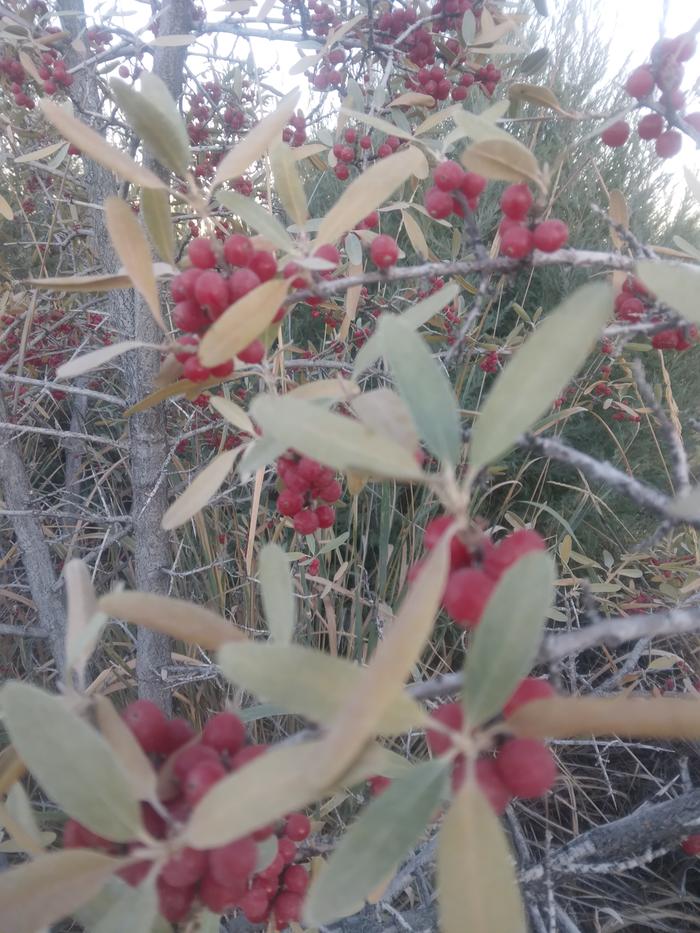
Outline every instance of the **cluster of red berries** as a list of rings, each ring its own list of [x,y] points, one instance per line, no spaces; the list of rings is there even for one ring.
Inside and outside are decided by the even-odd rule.
[[[282,138],[284,142],[288,143],[293,147],[299,147],[307,140],[306,125],[306,119],[303,111],[299,110],[290,119],[289,126],[284,129],[282,133]]]
[[[184,847],[170,856],[157,875],[160,914],[173,924],[187,919],[197,902],[219,915],[238,909],[252,924],[273,921],[278,931],[300,919],[302,902],[309,880],[306,868],[297,862],[297,845],[308,837],[311,825],[305,813],[291,813],[282,822],[261,828],[252,834],[211,850]],[[144,829],[158,841],[175,837],[195,806],[217,782],[267,751],[265,745],[246,745],[245,727],[239,717],[226,711],[210,717],[199,736],[185,719],[167,719],[152,702],[140,699],[124,709],[123,718],[144,751],[159,770],[160,805],[157,809],[145,801],[141,806]],[[64,826],[63,841],[64,848],[88,847],[123,855],[137,853],[141,846],[136,842],[119,845],[102,838],[71,818]],[[153,868],[149,860],[136,860],[118,873],[130,885],[139,885]],[[267,865],[261,865],[260,843],[276,837],[276,852]]]
[[[463,199],[465,199],[470,210],[476,211],[479,199],[486,186],[487,180],[479,174],[466,171],[455,160],[444,160],[433,171],[434,185],[426,190],[424,197],[424,205],[429,215],[435,219],[444,219],[454,212],[459,216],[464,217]]]
[[[430,32],[423,26],[412,29],[398,46],[398,50],[406,54],[407,59],[420,68],[434,63],[437,51]],[[392,45],[396,46],[395,40],[407,30],[416,24],[418,16],[415,9],[411,7],[406,8],[399,7],[381,14],[376,21],[376,31],[385,34],[383,38],[389,39]]]
[[[35,106],[35,101],[24,91],[23,84],[28,80],[28,76],[20,61],[9,57],[5,57],[0,60],[0,74],[6,78],[12,83],[10,89],[14,99],[14,103],[19,107],[32,110]]]
[[[360,135],[354,128],[347,128],[343,135],[343,142],[335,143],[332,150],[333,156],[337,160],[334,169],[335,176],[341,181],[348,180],[350,173],[349,166],[353,165],[360,168],[364,154],[372,149],[372,140],[369,134]],[[400,147],[401,141],[398,137],[389,135],[376,149],[375,158],[381,159],[389,156]]]
[[[661,318],[654,312],[654,297],[642,283],[634,277],[630,276],[625,281],[620,292],[615,299],[615,314],[617,319],[626,323],[635,324],[647,319],[654,323],[661,322]],[[684,326],[663,329],[652,335],[651,342],[654,349],[683,351],[688,349],[698,341],[698,331],[696,325],[682,325]]]
[[[49,95],[53,95],[71,86],[74,80],[73,75],[67,72],[65,62],[63,58],[59,56],[55,49],[42,53],[42,63],[38,70],[39,77],[42,79],[44,92]]]
[[[480,756],[475,764],[475,777],[481,791],[497,814],[502,814],[512,797],[527,799],[544,796],[554,785],[558,771],[553,755],[544,743],[536,739],[512,738],[501,742],[494,755]],[[461,733],[464,727],[464,713],[462,703],[443,704],[430,714],[441,729],[427,729],[426,741],[434,757],[450,753],[455,743],[450,733]],[[532,701],[552,698],[556,693],[547,681],[534,678],[528,678],[522,681],[504,707],[503,714],[507,719],[519,708]],[[454,793],[460,788],[466,778],[466,760],[461,752],[455,758],[452,768],[451,779]]]
[[[535,249],[548,253],[555,252],[566,244],[569,234],[568,226],[563,221],[556,219],[528,223],[528,219],[533,207],[533,196],[526,184],[515,184],[507,187],[501,196],[500,205],[504,216],[499,227],[500,241],[500,253],[514,259],[524,259]]]
[[[232,234],[221,244],[207,237],[198,237],[190,242],[187,253],[192,266],[178,275],[171,282],[171,294],[176,303],[172,315],[173,324],[187,335],[179,339],[175,351],[176,358],[183,364],[183,376],[194,382],[201,382],[213,377],[224,378],[234,371],[233,359],[210,369],[202,365],[195,352],[202,334],[232,305],[262,283],[274,277],[278,271],[277,260],[272,252],[255,249],[249,237],[242,234]],[[246,364],[260,363],[265,353],[264,345],[257,339],[237,355]],[[284,314],[283,306],[274,320],[281,320]]]
[[[649,62],[637,68],[628,76],[625,86],[627,93],[643,105],[663,108],[664,114],[653,109],[639,120],[636,131],[642,140],[654,140],[656,154],[663,159],[671,158],[678,154],[682,146],[682,133],[673,127],[673,123],[680,115],[682,120],[696,131],[700,133],[700,112],[683,114],[686,96],[680,87],[684,77],[684,63],[690,60],[697,52],[697,40],[691,32],[671,39],[661,39],[652,49]],[[626,120],[619,120],[601,132],[601,140],[607,145],[614,148],[624,145],[632,131]],[[659,98],[654,99],[658,90]]]
[[[277,508],[282,515],[291,518],[295,531],[302,535],[310,535],[321,529],[331,528],[335,520],[335,510],[332,505],[340,498],[342,490],[333,470],[308,457],[290,452],[277,459],[277,469],[280,482],[280,490],[277,501]]]
[[[86,31],[85,35],[88,43],[95,52],[103,52],[113,39],[113,35],[110,31],[102,29],[98,27],[91,27]]]
[[[484,355],[479,363],[479,367],[484,373],[491,374],[499,371],[499,356],[498,351],[494,350],[495,351],[490,351]]]
[[[335,47],[324,56],[317,65],[315,71],[307,71],[306,76],[314,88],[319,91],[341,88],[345,80],[345,73],[340,66],[345,62],[346,53],[341,47]]]
[[[293,9],[304,10],[306,14],[302,19],[305,34],[309,28],[311,32],[318,37],[327,37],[332,27],[339,25],[340,20],[335,11],[329,5],[318,0],[310,0],[307,5],[307,0],[285,0],[284,20],[289,23],[293,22],[292,13]],[[311,17],[307,16],[310,11]]]

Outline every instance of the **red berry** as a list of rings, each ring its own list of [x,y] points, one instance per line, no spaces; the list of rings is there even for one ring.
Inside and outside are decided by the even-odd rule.
[[[354,144],[356,140],[357,136],[357,132],[354,128],[349,128],[345,130],[344,137],[347,143]]]
[[[532,206],[533,202],[533,197],[527,185],[525,184],[515,184],[507,187],[502,194],[500,201],[501,208],[504,215],[514,220],[522,220],[526,217]]]
[[[647,140],[656,139],[662,133],[665,121],[661,114],[655,113],[649,113],[640,120],[637,127],[638,134],[642,139]]]
[[[700,854],[700,835],[690,835],[682,841],[681,846],[682,850],[688,855],[696,856]]]
[[[491,758],[479,758],[475,766],[476,779],[480,789],[490,804],[495,813],[500,815],[504,812],[512,794],[503,782],[498,771],[495,760]]]
[[[474,172],[466,172],[463,177],[460,187],[460,189],[465,196],[470,199],[477,198],[482,194],[485,189],[487,182],[486,178]]]
[[[204,761],[194,766],[188,773],[183,783],[183,787],[187,803],[194,806],[212,787],[225,776],[227,772],[221,763],[217,761]]]
[[[267,920],[269,908],[269,897],[262,888],[253,888],[240,899],[239,906],[249,923],[258,924]]]
[[[360,138],[359,143],[360,147],[364,150],[368,150],[371,148],[372,144],[370,136],[366,135]]]
[[[189,299],[175,305],[172,314],[172,320],[175,327],[185,332],[192,333],[196,333],[204,329],[209,325],[210,321],[204,311],[196,301]]]
[[[536,531],[528,529],[520,529],[502,539],[496,547],[490,548],[485,552],[483,566],[484,572],[494,579],[498,579],[509,567],[526,554],[534,551],[545,550],[546,546],[544,540]]]
[[[519,226],[508,229],[501,237],[500,252],[504,255],[513,259],[523,259],[532,251],[533,245],[533,235],[526,227]]]
[[[447,192],[442,190],[437,187],[431,187],[425,192],[424,203],[426,209],[429,215],[435,219],[445,219],[452,213],[453,205],[453,197]]]
[[[304,500],[302,494],[285,488],[279,495],[277,501],[277,506],[280,513],[285,516],[294,516],[303,509]]]
[[[452,88],[451,95],[453,101],[458,102],[465,100],[468,95],[468,91],[467,88],[461,85],[457,85]]]
[[[460,187],[464,179],[465,172],[461,165],[453,160],[446,160],[438,165],[433,172],[433,176],[435,184],[439,189],[445,192],[450,192]]]
[[[533,242],[536,249],[549,253],[554,252],[564,246],[568,240],[569,230],[567,224],[560,220],[556,219],[551,219],[538,224],[533,231]]]
[[[323,469],[322,465],[317,461],[308,457],[301,457],[297,464],[296,468],[299,475],[310,484],[317,482],[322,473]]]
[[[385,158],[392,154],[393,150],[392,150],[391,146],[386,143],[382,143],[377,150],[377,158]]]
[[[128,705],[123,712],[122,717],[144,751],[148,753],[166,753],[168,745],[168,730],[167,721],[160,709],[153,702],[146,700],[138,700]]]
[[[208,872],[200,883],[198,893],[200,899],[205,906],[214,913],[219,915],[238,905],[239,901],[245,893],[247,882],[244,878],[233,877],[225,885],[219,882]]]
[[[340,483],[336,480],[332,480],[319,489],[318,494],[318,498],[325,502],[332,503],[336,502],[340,498],[342,491]]]
[[[171,293],[174,301],[178,302],[194,298],[194,287],[197,280],[201,274],[202,270],[195,268],[189,268],[172,279],[171,286]]]
[[[323,259],[336,265],[339,263],[341,258],[338,250],[333,244],[324,244],[315,250],[313,256]]]
[[[607,128],[602,132],[600,137],[603,143],[610,147],[615,148],[622,146],[627,140],[630,134],[630,128],[626,121],[622,120],[616,122]]]
[[[626,82],[625,88],[628,94],[637,99],[641,99],[648,96],[653,90],[655,85],[655,80],[652,70],[646,66],[641,66],[633,71],[629,76]]]
[[[536,678],[529,677],[521,681],[516,689],[503,707],[503,715],[507,717],[511,716],[514,712],[522,706],[534,700],[543,699],[549,699],[555,695],[555,691],[548,681]]]
[[[456,623],[463,627],[472,627],[477,626],[494,588],[494,582],[483,571],[469,568],[455,570],[450,574],[443,598],[443,604],[447,612]]]
[[[233,757],[230,763],[230,767],[232,771],[239,769],[252,761],[266,752],[268,747],[262,744],[260,745],[250,745],[243,748]]]
[[[380,775],[376,775],[368,779],[370,794],[375,797],[380,795],[391,786],[392,780],[388,778]]]
[[[238,358],[244,363],[250,365],[259,364],[265,356],[265,347],[261,340],[257,339],[250,344],[238,353]]]
[[[257,275],[262,283],[269,280],[277,273],[277,260],[271,252],[262,250],[264,251],[255,251],[250,261],[249,266]]]
[[[296,513],[293,520],[293,525],[296,532],[302,535],[312,535],[319,527],[319,522],[316,514],[312,509],[305,508]]]
[[[284,864],[291,865],[295,860],[297,852],[297,847],[295,843],[284,835],[278,841],[278,853]]]
[[[318,523],[319,529],[324,529],[331,528],[335,521],[335,510],[329,505],[322,505],[315,508],[315,513]]]
[[[235,303],[247,294],[260,285],[261,281],[258,275],[251,268],[243,267],[234,271],[228,278],[228,297],[231,304]]]
[[[229,289],[226,278],[218,272],[212,269],[208,269],[200,273],[194,287],[194,299],[202,306],[207,308],[213,318],[219,317],[229,306]]]
[[[148,860],[142,860],[126,866],[118,871],[117,875],[130,886],[135,887],[139,886],[144,880],[149,873],[152,866],[152,862]]]
[[[309,884],[309,877],[305,868],[301,865],[290,865],[284,872],[282,876],[282,884],[287,890],[300,895],[305,894]]]
[[[352,163],[355,157],[355,153],[353,148],[349,146],[342,146],[339,153],[338,158],[343,162],[348,163]]]
[[[664,159],[671,158],[678,154],[682,147],[683,138],[681,133],[677,130],[672,129],[664,131],[656,140],[655,145],[656,152],[659,157]]]
[[[496,760],[496,768],[501,779],[511,793],[516,797],[527,798],[543,796],[552,788],[557,776],[557,766],[549,749],[541,742],[535,739],[510,739],[500,748]]]
[[[290,839],[296,842],[304,841],[309,835],[311,828],[309,819],[304,813],[292,813],[287,818],[285,823],[284,834]]]
[[[442,705],[429,713],[432,719],[451,730],[459,732],[462,728],[464,719],[462,705],[458,701]],[[449,735],[441,731],[426,729],[426,741],[429,749],[434,756],[440,756],[449,750],[452,746],[453,742]]]
[[[159,878],[157,884],[159,911],[165,920],[171,923],[177,923],[185,919],[188,915],[195,896],[196,890],[194,886],[188,887],[174,887],[167,884]]]
[[[202,365],[195,354],[190,354],[183,364],[183,376],[187,379],[193,382],[201,382],[210,378],[211,373],[210,369]]]
[[[209,852],[209,871],[213,878],[220,884],[229,885],[234,878],[248,879],[254,872],[257,859],[257,846],[252,837],[248,836],[213,850]]]
[[[302,899],[300,895],[292,892],[282,891],[275,899],[273,903],[273,912],[278,929],[282,929],[290,923],[297,922],[301,919]]]
[[[202,744],[212,748],[219,753],[226,753],[231,756],[235,755],[244,745],[246,736],[244,723],[237,716],[229,712],[221,712],[208,719],[202,733]]]
[[[247,266],[254,253],[254,248],[249,238],[242,234],[233,234],[224,241],[224,257],[229,264],[233,266]]]
[[[185,887],[195,884],[204,874],[207,867],[207,856],[205,851],[186,847],[174,855],[165,863],[159,877],[167,884],[174,887]]]
[[[212,762],[219,763],[219,756],[213,749],[198,742],[198,743],[187,747],[178,752],[173,762],[173,775],[178,781],[183,782],[191,770],[195,767],[204,762]]]
[[[188,255],[191,262],[194,267],[205,270],[214,268],[217,264],[217,260],[211,240],[207,237],[197,237],[191,241],[188,247]]]
[[[349,170],[346,164],[342,163],[338,163],[334,168],[334,172],[339,181],[343,181],[347,180],[349,176]]]
[[[393,237],[383,234],[378,236],[372,241],[370,249],[370,255],[373,262],[379,269],[388,269],[397,262],[399,254],[399,249],[397,244]]]
[[[453,521],[452,517],[448,515],[442,515],[433,519],[427,524],[425,529],[423,543],[426,550],[432,550],[438,543],[442,536]],[[451,564],[452,569],[471,564],[471,552],[455,534],[451,540],[450,548]]]

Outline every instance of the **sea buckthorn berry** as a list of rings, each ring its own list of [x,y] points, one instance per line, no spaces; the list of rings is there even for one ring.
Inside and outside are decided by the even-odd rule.
[[[268,917],[270,901],[269,897],[265,891],[261,888],[253,888],[240,899],[239,905],[241,910],[248,921],[253,924],[257,924],[265,922]]]
[[[533,248],[533,235],[526,227],[516,226],[507,230],[501,237],[500,249],[500,253],[512,259],[522,259],[529,255]]]
[[[202,306],[208,309],[210,314],[214,318],[220,316],[229,305],[229,288],[226,278],[218,272],[212,269],[203,270],[194,285],[194,299]]]
[[[187,379],[193,382],[203,382],[210,378],[211,374],[210,369],[204,366],[194,354],[190,354],[183,364],[183,376]]]
[[[433,519],[427,524],[425,529],[423,543],[426,550],[432,550],[438,543],[441,538],[453,521],[452,517],[448,515],[442,515]],[[468,548],[457,535],[453,535],[450,546],[451,569],[466,566],[471,563],[472,556]]]
[[[479,623],[485,607],[494,589],[494,581],[481,570],[469,568],[455,570],[450,574],[443,598],[444,608],[453,620],[462,627],[475,627]]]
[[[626,121],[620,120],[605,129],[600,135],[601,141],[606,145],[612,148],[617,148],[622,146],[627,140],[630,134],[630,128]]]
[[[287,890],[300,895],[305,894],[309,884],[309,876],[305,868],[301,865],[290,865],[284,872],[282,876],[282,884]]]
[[[334,503],[340,498],[342,491],[340,483],[336,480],[332,480],[319,489],[318,494],[318,498],[328,503]]]
[[[212,716],[205,725],[202,734],[202,744],[210,747],[221,753],[225,752],[231,755],[236,754],[245,743],[246,734],[244,724],[237,715],[224,711]]]
[[[209,870],[211,875],[219,884],[228,885],[233,878],[249,878],[255,870],[258,852],[257,844],[251,837],[247,836],[210,851],[209,856]]]
[[[188,299],[177,303],[173,309],[172,316],[173,324],[179,329],[185,332],[192,333],[196,333],[202,330],[208,326],[210,321],[201,306],[195,300]]]
[[[143,750],[148,753],[163,753],[167,750],[168,742],[168,730],[167,721],[161,710],[155,704],[148,700],[143,699],[132,702],[124,709],[122,717]]]
[[[319,529],[325,529],[330,528],[333,526],[335,519],[335,510],[329,505],[321,505],[316,508],[315,512]]]
[[[238,358],[244,363],[251,365],[259,364],[265,356],[265,347],[261,340],[256,339],[238,353]]]
[[[646,66],[641,66],[633,71],[628,77],[625,86],[627,93],[638,100],[648,96],[653,91],[655,84],[655,80],[652,70]]]
[[[359,144],[362,150],[369,150],[372,146],[372,142],[370,136],[367,135],[360,137]]]
[[[376,775],[368,778],[369,790],[370,794],[375,797],[380,795],[391,786],[392,781],[391,779],[381,775]]]
[[[199,884],[198,897],[207,908],[218,915],[223,913],[236,906],[246,890],[246,878],[232,876],[226,884],[221,884],[208,872]]]
[[[373,262],[379,269],[387,269],[396,264],[399,254],[399,249],[397,244],[393,237],[383,234],[381,234],[372,241],[370,248],[370,255]]]
[[[516,797],[529,798],[542,796],[550,790],[557,778],[557,765],[550,750],[539,740],[527,739],[510,739],[500,747],[496,760],[496,768],[501,779],[510,792]]]
[[[665,121],[662,115],[657,113],[649,113],[640,120],[637,127],[637,132],[641,139],[647,140],[656,139],[663,131]]]
[[[494,579],[498,579],[506,570],[522,557],[529,553],[547,549],[544,540],[536,531],[529,529],[519,529],[501,540],[496,546],[486,550],[483,563],[484,572]]]
[[[261,280],[254,270],[245,266],[234,271],[228,278],[228,300],[232,304],[238,301],[261,284]]]
[[[193,767],[187,774],[183,782],[183,786],[186,802],[192,806],[202,799],[211,787],[224,777],[227,772],[219,760],[214,761],[203,761]]]
[[[693,856],[697,856],[700,855],[700,835],[695,834],[687,837],[681,842],[681,847],[685,854]]]
[[[289,891],[282,891],[275,899],[273,903],[273,913],[277,925],[277,929],[282,929],[287,925],[294,922],[298,922],[301,918],[302,904],[302,899],[300,895]]]
[[[285,822],[284,833],[285,836],[295,842],[300,842],[306,839],[310,833],[311,827],[309,818],[304,813],[291,813],[287,818]]]
[[[381,159],[381,158],[385,158],[392,154],[393,150],[392,150],[391,146],[386,143],[382,143],[377,149],[377,157]]]
[[[254,252],[249,264],[250,269],[257,274],[261,282],[269,281],[277,273],[277,260],[271,252],[263,250]]]
[[[203,271],[194,267],[186,270],[174,277],[171,283],[171,294],[174,301],[178,302],[194,298],[194,287],[197,280]]]
[[[564,246],[568,240],[569,230],[567,224],[560,220],[556,219],[552,219],[538,223],[533,232],[533,242],[536,249],[549,253],[554,252]]]
[[[189,742],[195,735],[194,729],[188,721],[182,718],[177,717],[167,721],[167,749],[166,754],[171,754]]]
[[[289,865],[293,863],[297,854],[297,847],[295,843],[284,835],[278,841],[278,853],[283,860],[284,864]]]
[[[323,244],[315,250],[313,255],[318,258],[323,259],[336,265],[339,264],[341,257],[337,247],[331,244]]]
[[[466,172],[463,177],[460,186],[460,191],[469,199],[477,198],[482,194],[486,187],[488,181],[485,177],[473,172]]]
[[[344,137],[346,142],[350,144],[354,144],[356,140],[357,136],[357,132],[354,128],[349,128],[345,130]]]
[[[234,370],[234,364],[233,360],[229,360],[210,368],[209,372],[211,376],[219,378],[224,378],[232,374]]]
[[[254,253],[254,248],[249,238],[242,234],[233,234],[224,241],[224,257],[229,264],[233,266],[247,266]]]
[[[445,192],[450,192],[455,189],[459,188],[464,178],[465,172],[461,165],[453,160],[446,160],[438,165],[433,172],[433,176],[435,184],[439,189]]]
[[[424,198],[424,205],[429,215],[435,219],[445,219],[452,213],[453,207],[453,198],[451,194],[437,187],[431,187],[426,192]]]
[[[503,708],[503,714],[506,718],[510,716],[518,709],[522,706],[532,701],[542,699],[549,699],[555,695],[554,689],[548,681],[536,678],[529,677],[522,680]]]
[[[526,217],[532,206],[533,202],[533,197],[527,185],[523,184],[515,184],[507,187],[502,194],[500,201],[500,205],[504,215],[511,219],[521,221]]]
[[[503,783],[494,758],[479,758],[475,765],[475,772],[478,786],[495,812],[500,815],[504,812],[512,796],[511,790]]]
[[[349,170],[346,164],[340,163],[335,166],[334,171],[335,176],[341,181],[347,180],[349,176]]]
[[[202,270],[211,269],[215,267],[217,263],[217,258],[211,240],[207,237],[197,237],[191,241],[188,247],[188,256],[193,266]]]
[[[312,509],[305,508],[296,513],[293,519],[293,525],[295,530],[298,534],[307,535],[313,534],[319,527],[319,522],[316,514]]]
[[[451,730],[458,732],[462,730],[464,719],[462,704],[458,702],[453,702],[442,705],[430,713],[430,718]],[[439,756],[445,753],[452,747],[453,741],[447,733],[429,728],[426,731],[426,741],[429,749],[434,756]]]
[[[678,154],[682,148],[683,138],[681,133],[677,130],[673,129],[669,129],[662,133],[656,138],[655,145],[655,149],[658,156],[664,159],[671,158]]]
[[[285,516],[293,516],[302,510],[304,503],[303,494],[287,489],[280,492],[277,501],[277,507],[280,513]]]
[[[186,887],[196,883],[205,873],[207,866],[207,856],[206,851],[185,847],[168,859],[160,873],[160,877],[165,883],[174,887]]]
[[[210,747],[204,746],[200,741],[195,744],[187,747],[178,752],[173,761],[173,775],[178,781],[183,782],[191,770],[198,765],[204,762],[212,762],[219,763],[219,757],[216,751]]]
[[[187,887],[176,887],[167,884],[159,878],[157,882],[157,887],[159,910],[164,919],[171,923],[178,923],[187,917],[195,897],[196,889],[194,885]]]

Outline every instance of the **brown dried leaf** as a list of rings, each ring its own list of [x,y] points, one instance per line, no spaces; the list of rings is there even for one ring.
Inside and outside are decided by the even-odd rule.
[[[136,185],[148,188],[164,189],[166,186],[152,171],[137,164],[127,155],[109,145],[101,135],[71,115],[62,107],[46,98],[39,100],[39,105],[44,115],[67,140],[79,148],[82,152],[120,177]]]
[[[149,244],[142,228],[128,203],[116,197],[110,197],[104,202],[107,228],[116,250],[135,288],[146,302],[156,322],[163,331],[168,332],[161,313],[157,281],[154,273]]]
[[[199,346],[198,355],[204,365],[212,367],[231,359],[263,333],[272,322],[276,314],[286,297],[290,287],[290,279],[271,279],[254,289],[234,304],[216,320],[206,333]]]
[[[123,591],[108,594],[98,599],[98,608],[113,618],[119,618],[155,631],[161,632],[188,643],[200,646],[207,650],[214,650],[231,641],[246,640],[248,636],[215,613],[205,608],[186,601],[137,591]]]
[[[608,192],[609,208],[609,215],[612,222],[626,229],[629,227],[629,209],[623,192],[618,189],[613,189]],[[620,235],[615,228],[611,226],[610,231],[611,239],[615,249],[620,250],[623,245],[623,241]]]
[[[514,101],[524,101],[551,109],[560,114],[567,116],[571,116],[568,112],[563,109],[555,94],[549,88],[525,83],[514,83],[509,86],[508,91],[509,98]]]
[[[515,139],[509,140],[499,138],[485,140],[472,144],[462,153],[461,160],[464,167],[491,179],[515,182],[532,181],[544,190],[544,182],[536,159],[530,151]]]
[[[209,501],[218,491],[225,481],[233,466],[237,457],[240,453],[240,448],[224,451],[216,456],[195,478],[183,493],[172,503],[163,516],[161,524],[165,530],[172,530],[187,522],[205,507]]]

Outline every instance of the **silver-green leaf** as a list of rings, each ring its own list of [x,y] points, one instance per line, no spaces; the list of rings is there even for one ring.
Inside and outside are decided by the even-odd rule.
[[[271,637],[279,643],[287,643],[292,640],[295,623],[295,609],[294,596],[289,568],[289,560],[284,550],[274,543],[268,543],[262,550],[259,558],[258,573],[265,616]]]
[[[644,260],[637,263],[637,276],[656,296],[659,300],[668,305],[690,323],[700,324],[700,267],[696,265],[664,262],[656,262]]]

